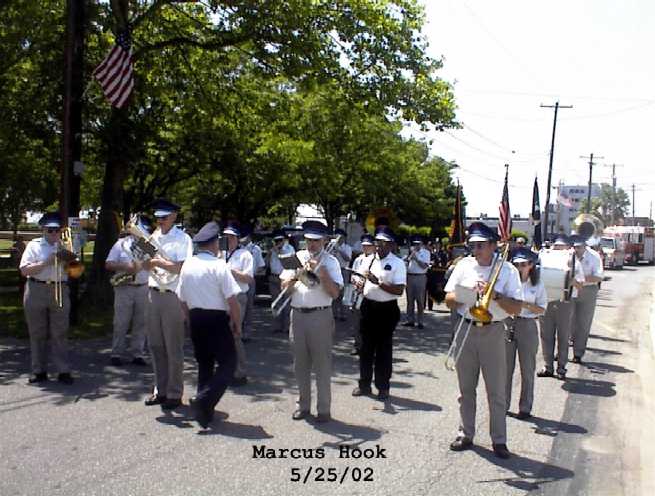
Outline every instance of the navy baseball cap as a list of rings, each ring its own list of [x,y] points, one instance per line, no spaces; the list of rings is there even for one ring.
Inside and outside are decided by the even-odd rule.
[[[386,226],[381,226],[376,229],[375,234],[375,240],[379,240],[389,242],[394,242],[396,238],[394,232],[390,227]]]
[[[553,245],[567,245],[567,246],[571,245],[571,241],[569,237],[563,234],[557,235],[553,242]]]
[[[168,216],[172,213],[180,210],[180,206],[169,201],[165,199],[157,199],[152,205],[154,212],[154,216],[159,218]]]
[[[374,244],[374,237],[367,233],[362,235],[360,239],[362,246],[364,246],[369,245],[369,246]]]
[[[512,253],[511,258],[511,262],[514,263],[527,262],[531,262],[535,263],[537,257],[530,249],[523,247],[515,249]]]
[[[238,221],[228,221],[225,228],[224,228],[222,232],[223,234],[232,235],[239,237],[241,236],[241,230],[240,225]]]
[[[482,222],[474,222],[469,226],[468,231],[468,235],[467,242],[486,241],[491,241],[495,242],[498,241],[498,237],[497,233],[488,226]]]
[[[576,246],[586,246],[586,240],[582,237],[576,234],[574,234],[569,237],[570,244],[575,247]]]
[[[328,230],[327,226],[319,221],[313,220],[309,220],[302,223],[302,228],[304,232],[304,237],[308,239],[322,239],[328,235]]]
[[[193,238],[193,242],[200,243],[206,243],[214,240],[219,237],[220,231],[219,225],[216,222],[212,221],[205,224],[198,232]]]
[[[47,212],[42,216],[38,222],[41,227],[46,228],[61,228],[63,224],[61,215],[57,212]]]

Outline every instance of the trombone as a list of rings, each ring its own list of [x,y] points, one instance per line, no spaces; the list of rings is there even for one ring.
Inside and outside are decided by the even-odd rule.
[[[54,261],[54,268],[55,274],[54,279],[55,301],[59,308],[63,308],[64,304],[63,279],[63,271],[66,271],[68,278],[75,279],[80,278],[84,271],[84,265],[80,260],[74,249],[72,233],[70,226],[62,230],[61,237],[57,244],[57,249]]]
[[[491,303],[493,291],[496,284],[504,263],[507,259],[509,254],[509,242],[504,247],[502,254],[497,254],[492,265],[491,275],[485,291],[483,295],[478,297],[475,304],[468,309],[470,315],[476,320],[485,324],[491,323],[493,316],[489,311],[489,307]],[[454,371],[469,336],[473,320],[469,320],[468,326],[466,328],[460,342],[460,335],[462,331],[465,317],[461,316],[450,347],[446,356],[445,365],[447,370]]]

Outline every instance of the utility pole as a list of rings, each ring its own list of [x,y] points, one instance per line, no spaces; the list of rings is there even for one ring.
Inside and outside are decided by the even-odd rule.
[[[84,54],[85,0],[67,0],[67,24],[64,57],[63,134],[63,161],[61,175],[60,212],[67,225],[70,217],[79,218],[80,204],[80,198],[82,127],[82,98],[84,87],[83,73],[84,61]],[[69,285],[71,306],[70,315],[70,320],[73,325],[77,322],[77,302],[78,280],[71,280]]]
[[[574,108],[570,105],[560,105],[558,100],[554,105],[545,105],[541,104],[540,107],[545,108],[554,108],[554,116],[552,133],[549,166],[546,194],[544,218],[544,233],[543,237],[544,241],[548,239],[549,206],[550,202],[550,196],[554,150],[558,110],[561,108]]]
[[[632,184],[632,226],[635,226],[635,184]]]
[[[587,206],[587,213],[591,213],[591,197],[592,177],[593,166],[597,163],[593,162],[594,157],[594,153],[590,153],[589,160],[589,179],[588,183]],[[595,157],[598,159],[601,159],[605,157]],[[584,156],[580,156],[580,158],[588,158]]]
[[[611,217],[612,225],[616,225],[616,206],[617,202],[616,191],[617,180],[616,175],[616,167],[621,167],[624,165],[618,164],[611,164],[612,170],[612,187],[611,210]],[[609,167],[609,164],[603,164],[603,166]]]

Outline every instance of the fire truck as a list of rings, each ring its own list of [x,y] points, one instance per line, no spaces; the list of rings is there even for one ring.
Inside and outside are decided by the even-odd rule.
[[[603,237],[614,238],[621,241],[624,249],[624,256],[625,264],[631,264],[636,265],[641,262],[645,262],[649,264],[655,263],[655,231],[652,227],[638,226],[611,226],[606,228],[603,233]]]

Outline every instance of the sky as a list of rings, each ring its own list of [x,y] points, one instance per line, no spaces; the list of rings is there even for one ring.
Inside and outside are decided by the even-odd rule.
[[[497,217],[506,163],[509,163],[509,193],[512,214],[529,215],[534,177],[538,177],[542,210],[544,206],[554,111],[539,105],[573,105],[572,109],[560,109],[557,124],[552,184],[588,184],[589,154],[594,153],[593,181],[611,183],[612,164],[616,164],[617,184],[629,193],[635,183],[635,216],[648,216],[655,187],[655,155],[652,148],[655,125],[655,3],[651,0],[551,0],[544,2],[525,0],[423,0],[427,21],[424,33],[429,42],[428,54],[444,60],[439,76],[453,85],[457,108],[457,120],[463,125],[463,129],[423,133],[414,130],[414,135],[431,143],[431,152],[459,165],[454,174],[461,182],[468,202],[467,216],[476,216],[482,213]],[[555,202],[557,190],[551,190],[551,203]]]

